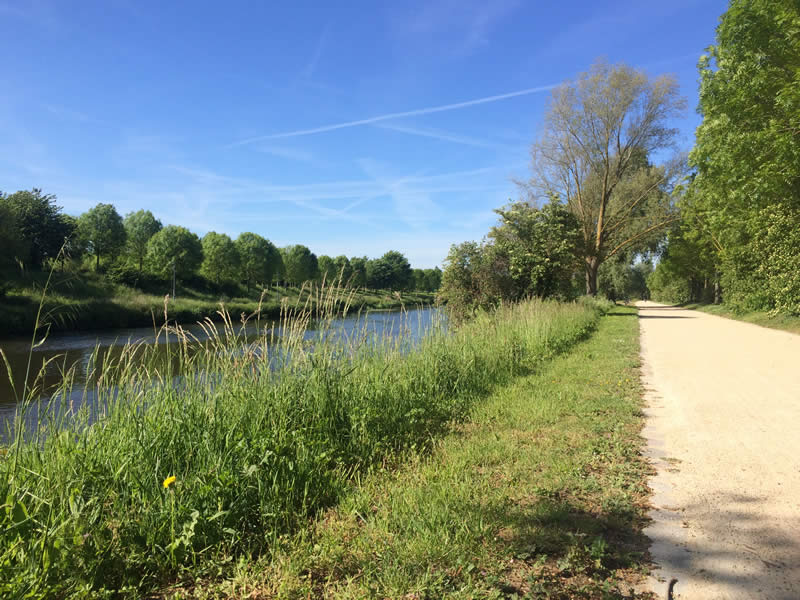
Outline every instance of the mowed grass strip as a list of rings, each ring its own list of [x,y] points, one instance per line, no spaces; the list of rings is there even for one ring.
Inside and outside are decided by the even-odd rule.
[[[688,304],[684,305],[679,305],[691,310],[695,310],[722,317],[746,322],[768,328],[786,331],[791,333],[800,334],[800,315],[794,315],[762,311],[737,311],[724,305],[704,304]]]
[[[634,308],[618,307],[602,318],[597,333],[558,358],[543,364],[535,374],[521,377],[496,391],[476,409],[471,421],[443,439],[429,457],[416,457],[398,471],[369,476],[350,497],[326,515],[311,531],[285,541],[284,550],[266,563],[242,564],[236,577],[223,584],[193,588],[191,595],[199,597],[300,598],[627,598],[638,597],[630,590],[645,570],[645,543],[641,533],[648,491],[645,482],[647,467],[640,454],[641,398],[638,376],[638,325]]]

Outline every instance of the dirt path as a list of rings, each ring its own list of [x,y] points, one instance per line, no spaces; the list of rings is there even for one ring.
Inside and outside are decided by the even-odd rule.
[[[644,433],[658,474],[652,479],[654,524],[645,531],[653,543],[651,549],[661,582],[651,581],[654,590],[664,599],[668,580],[676,577],[675,597],[686,599],[800,599],[800,336],[696,312],[647,302],[639,303],[644,383],[648,393],[647,424]]]

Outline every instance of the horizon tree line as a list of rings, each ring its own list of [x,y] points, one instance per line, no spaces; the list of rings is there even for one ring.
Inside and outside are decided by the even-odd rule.
[[[133,285],[150,277],[164,282],[174,274],[179,281],[188,282],[201,278],[218,288],[240,284],[250,293],[253,289],[277,284],[299,286],[307,282],[335,282],[361,288],[435,292],[441,282],[441,269],[413,269],[403,253],[392,250],[378,258],[316,255],[306,245],[298,244],[278,248],[269,240],[254,232],[243,232],[235,240],[226,234],[210,231],[201,238],[186,228],[175,225],[164,226],[149,210],[138,210],[122,217],[111,203],[100,203],[77,217],[65,214],[56,203],[56,196],[35,188],[7,195],[0,193],[0,267],[4,272],[21,267],[44,269],[58,259],[62,269],[68,261],[80,265],[92,258],[94,271],[104,271],[114,280]]]

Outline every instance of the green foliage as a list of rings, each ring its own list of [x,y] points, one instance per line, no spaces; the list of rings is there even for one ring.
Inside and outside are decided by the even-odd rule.
[[[337,281],[340,277],[343,284],[352,284],[351,278],[353,277],[353,269],[348,258],[341,254],[334,259],[334,274]]]
[[[579,267],[580,230],[578,220],[566,207],[556,202],[549,202],[539,209],[526,202],[516,202],[496,211],[501,216],[500,224],[492,228],[489,235],[499,253],[505,257],[509,276],[513,283],[507,299],[514,300],[528,296],[569,298],[572,291],[572,275]]]
[[[177,278],[184,280],[193,276],[197,271],[203,259],[202,245],[197,235],[180,226],[168,225],[152,236],[147,244],[146,261],[151,271],[163,277],[171,277],[174,267]]]
[[[203,259],[200,271],[203,276],[218,285],[224,282],[238,281],[241,270],[240,256],[236,246],[229,236],[211,231],[202,238]]]
[[[235,242],[235,248],[239,256],[240,272],[248,290],[255,284],[260,284],[265,287],[269,286],[272,282],[274,277],[281,271],[281,255],[277,248],[268,240],[254,233],[246,232],[239,235]]]
[[[301,285],[307,281],[311,281],[317,278],[319,273],[317,257],[306,246],[300,245],[292,245],[280,250],[285,268],[285,276],[288,281],[295,285]]]
[[[97,387],[94,401],[105,410],[93,424],[88,410],[60,419],[55,412],[41,422],[39,434],[29,442],[17,436],[0,463],[0,594],[4,597],[145,596],[157,586],[189,572],[208,575],[210,566],[276,549],[285,534],[306,526],[312,516],[338,501],[353,478],[412,449],[425,447],[453,421],[466,418],[475,402],[499,384],[584,337],[598,319],[590,308],[535,302],[488,315],[452,336],[436,329],[415,349],[405,341],[376,340],[363,336],[336,342],[324,320],[312,349],[304,342],[309,313],[299,313],[287,321],[281,338],[248,339],[245,332],[209,330],[209,341],[193,347],[181,329],[170,334],[173,359],[160,363],[152,347],[129,348],[117,366],[102,366],[104,380],[113,385]],[[173,375],[184,372],[178,393]]]
[[[334,261],[330,256],[324,255],[320,255],[318,258],[318,276],[320,281],[332,282],[336,279],[338,275]]]
[[[405,290],[412,286],[413,282],[412,270],[407,259],[402,253],[395,251],[389,251],[380,258],[368,261],[367,266],[367,284],[370,288],[379,289]]]
[[[117,212],[113,205],[100,203],[80,216],[78,220],[78,234],[81,240],[85,241],[87,249],[96,259],[95,268],[99,269],[101,256],[113,255],[124,247],[126,239],[126,231],[121,217]]]
[[[127,254],[137,263],[140,273],[143,267],[143,263],[147,250],[147,243],[153,235],[162,229],[162,225],[160,221],[154,217],[150,211],[144,210],[140,210],[126,215],[123,222],[126,232]]]
[[[618,259],[604,262],[599,269],[598,278],[598,290],[600,294],[611,300],[630,300],[649,299],[650,295],[647,280],[653,270],[652,263],[646,260],[634,262],[634,256],[622,255]]]
[[[697,172],[691,186],[687,211],[693,218],[691,225],[713,241],[716,256],[715,261],[722,273],[723,297],[726,303],[744,309],[796,311],[798,291],[796,273],[800,253],[780,240],[777,230],[790,236],[800,227],[800,146],[797,142],[797,133],[800,129],[800,6],[793,0],[732,0],[717,29],[717,42],[700,61],[700,111],[703,116],[689,160]]]
[[[582,241],[581,250],[586,277],[586,294],[594,295],[597,291],[597,270],[604,261],[624,252],[641,251],[657,239],[659,232],[678,219],[669,193],[676,177],[683,175],[682,161],[678,159],[662,166],[653,166],[648,161],[658,152],[673,146],[677,130],[670,126],[670,120],[683,113],[687,101],[679,95],[677,83],[672,76],[650,77],[645,73],[623,64],[611,65],[604,61],[597,61],[588,72],[580,74],[576,81],[563,84],[553,91],[545,119],[543,133],[533,148],[533,177],[529,190],[537,197],[562,201],[579,221]]]
[[[500,216],[500,223],[489,232],[489,240],[482,244],[471,242],[453,246],[445,262],[445,269],[442,275],[439,297],[447,303],[448,309],[457,319],[467,317],[478,308],[485,308],[503,301],[516,301],[530,296],[569,298],[574,295],[574,275],[580,268],[580,234],[578,222],[566,207],[556,202],[551,202],[539,209],[527,202],[517,202],[496,211]]]
[[[440,301],[445,302],[450,316],[459,321],[471,316],[480,308],[487,308],[497,303],[502,293],[498,288],[509,288],[508,277],[501,278],[508,270],[493,271],[493,246],[474,242],[464,242],[452,246],[446,259],[441,285],[438,295]]]
[[[648,566],[644,551],[648,542],[640,533],[646,510],[648,465],[640,453],[642,420],[638,369],[638,325],[633,309],[616,307],[611,318],[601,319],[597,331],[587,340],[497,389],[474,406],[468,425],[437,442],[434,454],[404,461],[402,467],[364,477],[347,498],[315,523],[311,533],[288,541],[278,555],[254,562],[220,585],[210,581],[210,589],[193,590],[198,597],[215,597],[227,590],[253,589],[268,597],[303,598],[546,599],[646,599],[652,594],[631,591],[629,583]],[[528,325],[537,328],[535,318]]]
[[[351,285],[354,287],[365,287],[367,284],[367,269],[368,257],[352,257],[350,260],[350,266],[352,270],[352,276]]]
[[[24,261],[29,254],[29,248],[25,241],[18,225],[16,215],[13,209],[7,202],[4,195],[0,192],[0,247],[3,249],[0,253],[0,271],[6,271],[16,267],[19,262]]]
[[[44,267],[47,260],[51,260],[56,258],[65,242],[73,232],[69,222],[65,219],[60,207],[55,204],[57,196],[50,194],[45,194],[39,189],[34,188],[30,191],[19,191],[4,197],[0,202],[13,214],[21,239],[21,244],[16,248],[24,255],[19,257],[26,263],[38,268]]]

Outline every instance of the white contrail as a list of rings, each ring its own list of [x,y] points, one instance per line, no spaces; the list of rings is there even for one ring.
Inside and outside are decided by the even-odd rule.
[[[376,116],[368,118],[334,124],[313,128],[253,137],[232,143],[227,147],[235,147],[272,139],[296,137],[370,124],[393,119],[416,116],[459,109],[482,104],[490,103],[506,99],[547,91],[555,88],[559,84],[554,84],[522,90],[450,104]]]

